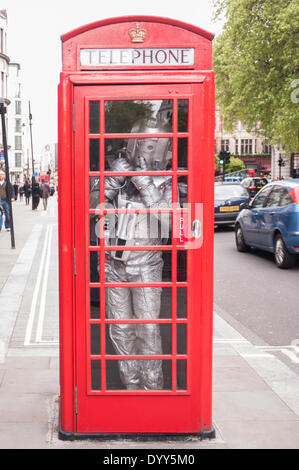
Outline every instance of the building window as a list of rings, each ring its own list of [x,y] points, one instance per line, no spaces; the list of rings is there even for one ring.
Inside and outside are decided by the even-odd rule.
[[[21,114],[21,101],[15,101],[15,114]]]
[[[22,131],[22,123],[21,119],[15,119],[15,132],[17,133],[21,133]]]
[[[21,167],[22,165],[22,153],[15,153],[15,167]]]
[[[263,152],[263,153],[267,154],[271,154],[271,145],[269,145],[264,143],[262,144]]]
[[[238,155],[239,153],[239,142],[237,138],[235,141],[235,154]]]
[[[229,139],[222,139],[221,142],[221,151],[229,151]]]
[[[22,137],[20,136],[15,136],[15,150],[22,150]]]
[[[241,154],[252,154],[252,139],[241,139]]]

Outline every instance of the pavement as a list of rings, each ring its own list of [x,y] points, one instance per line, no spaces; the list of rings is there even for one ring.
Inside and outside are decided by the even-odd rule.
[[[57,229],[57,199],[55,195],[50,199],[47,211],[42,211],[41,203],[37,212],[19,201],[13,203],[16,249],[11,249],[9,232],[2,230],[0,234],[0,449],[93,449],[115,451],[121,449],[128,451],[143,449],[186,449],[294,449],[299,449],[299,376],[274,355],[263,351],[239,333],[227,320],[229,312],[223,312],[220,307],[215,306],[214,319],[213,364],[213,423],[216,433],[213,439],[200,440],[195,438],[179,441],[152,441],[144,442],[121,439],[103,441],[89,440],[61,441],[58,437],[59,399],[59,355]]]

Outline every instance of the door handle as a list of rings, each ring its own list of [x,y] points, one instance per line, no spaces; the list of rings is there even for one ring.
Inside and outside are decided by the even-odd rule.
[[[197,239],[200,238],[201,234],[201,224],[200,220],[197,219],[192,222],[192,236]]]

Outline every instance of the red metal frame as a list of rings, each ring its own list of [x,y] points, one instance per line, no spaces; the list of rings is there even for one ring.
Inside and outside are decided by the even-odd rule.
[[[101,22],[81,28],[63,37],[65,55],[67,50],[73,62],[66,60],[59,87],[59,217],[60,337],[61,429],[63,433],[194,433],[212,430],[211,400],[213,276],[213,192],[214,146],[214,83],[213,72],[203,66],[200,71],[147,71],[141,70],[137,73],[122,71],[77,72],[76,51],[80,44],[89,44],[88,30],[92,32],[89,41],[94,41],[94,32],[105,25]],[[85,277],[89,270],[89,252],[101,250],[104,255],[104,240],[100,239],[100,247],[89,246],[89,214],[95,213],[97,209],[89,209],[89,176],[100,176],[101,194],[104,194],[104,176],[119,174],[104,171],[104,159],[100,160],[99,172],[89,172],[89,138],[100,138],[100,154],[104,155],[104,138],[126,138],[125,134],[104,134],[104,99],[171,99],[175,102],[173,122],[177,122],[176,105],[178,99],[190,99],[189,113],[189,133],[180,133],[174,128],[172,133],[160,136],[171,136],[174,142],[172,171],[160,172],[173,177],[173,201],[177,190],[177,175],[187,176],[190,201],[203,203],[203,243],[200,249],[188,251],[188,279],[184,282],[176,283],[177,263],[176,252],[185,248],[175,238],[172,245],[153,248],[172,252],[172,281],[150,285],[172,288],[172,318],[147,322],[172,325],[172,354],[158,356],[142,356],[142,359],[153,359],[172,360],[172,390],[146,391],[126,391],[105,390],[97,391],[91,390],[90,375],[90,365],[87,359],[90,348],[88,329],[92,323],[101,325],[101,355],[94,355],[91,359],[101,359],[102,379],[105,371],[104,359],[119,360],[125,356],[104,356],[106,325],[117,321],[105,318],[105,287],[125,285],[104,283],[104,256],[100,256],[100,282],[92,285],[101,289],[101,318],[97,320],[88,318],[90,282]],[[88,120],[88,99],[100,100],[100,133],[89,135]],[[187,171],[177,172],[177,137],[188,137],[188,150],[189,166]],[[176,315],[177,286],[192,288],[192,294],[187,299],[187,318],[179,319]],[[187,390],[176,390],[176,363],[177,359],[188,360]],[[187,354],[176,354],[176,328],[177,324],[187,324]],[[204,43],[205,56],[204,65],[209,62],[207,48],[211,38],[195,27],[191,31],[185,26],[194,41],[194,35],[198,35],[198,44],[194,44],[196,49]],[[183,23],[143,16],[148,28],[151,23],[179,28],[185,28]],[[179,214],[185,211],[171,209],[173,216],[173,227],[177,226]],[[141,17],[123,18],[122,25],[138,21],[142,21]],[[73,133],[73,102],[75,106],[76,133]],[[125,323],[147,323],[146,320],[121,320]],[[119,23],[119,18],[106,22],[111,27]],[[121,247],[126,250],[142,249],[137,247]],[[105,208],[101,215],[114,211]],[[74,266],[74,246],[76,250],[76,266]],[[154,247],[141,247],[145,251]],[[140,284],[127,284],[134,288]],[[196,66],[202,65],[197,58]],[[106,252],[114,247],[105,247]]]

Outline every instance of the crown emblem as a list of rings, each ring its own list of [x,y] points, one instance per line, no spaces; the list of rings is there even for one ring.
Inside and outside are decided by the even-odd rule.
[[[145,39],[147,34],[146,30],[141,28],[140,27],[139,23],[136,23],[136,28],[131,28],[128,33],[130,37],[132,42],[137,43],[145,42],[144,41]]]

